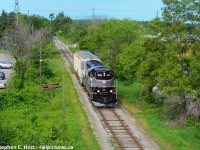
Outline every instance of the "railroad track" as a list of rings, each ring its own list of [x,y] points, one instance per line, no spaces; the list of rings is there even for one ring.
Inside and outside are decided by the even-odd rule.
[[[138,139],[134,136],[129,127],[123,119],[117,112],[115,108],[97,108],[97,112],[100,119],[101,119],[102,123],[108,134],[115,142],[118,148],[124,150],[143,150],[143,148],[141,144],[139,143]]]
[[[55,37],[54,40],[56,44],[60,49],[64,55],[67,59],[68,61],[71,65],[73,68],[73,62],[74,64],[73,59],[73,54],[69,49],[63,42],[59,40]]]
[[[144,149],[137,138],[135,137],[130,128],[127,124],[118,113],[117,114],[116,108],[97,108],[97,114],[106,131],[110,138],[114,140],[115,145],[118,149],[125,150],[142,150]],[[68,47],[55,37],[54,41],[61,50],[64,55],[72,66],[73,66],[73,56],[72,52],[68,50]]]

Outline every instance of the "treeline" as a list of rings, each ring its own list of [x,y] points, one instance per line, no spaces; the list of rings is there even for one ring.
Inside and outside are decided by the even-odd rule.
[[[78,42],[81,49],[89,50],[96,54],[105,64],[113,69],[117,78],[126,82],[130,82],[136,77],[142,85],[142,90],[141,94],[151,103],[158,103],[165,106],[167,118],[174,119],[178,119],[193,116],[199,121],[200,115],[198,109],[200,96],[199,98],[200,88],[199,84],[200,78],[199,79],[200,68],[199,61],[200,55],[199,51],[200,47],[200,22],[199,11],[200,3],[196,0],[188,0],[184,1],[172,0],[163,0],[164,7],[161,18],[157,17],[151,21],[147,25],[146,22],[141,23],[128,19],[120,20],[114,19],[106,20],[102,20],[94,26],[91,22],[85,21],[83,26],[79,20],[72,20],[67,24],[63,24],[57,33],[69,38],[73,38],[73,42]],[[156,92],[154,95],[152,91]],[[163,99],[169,99],[164,101]],[[74,38],[76,36],[79,38]]]

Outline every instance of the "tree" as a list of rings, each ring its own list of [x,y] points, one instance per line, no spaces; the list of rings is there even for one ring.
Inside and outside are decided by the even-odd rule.
[[[80,46],[83,49],[87,49],[95,53],[99,56],[104,63],[110,67],[115,70],[116,74],[119,70],[119,63],[117,59],[117,56],[122,52],[125,47],[129,45],[133,42],[137,40],[144,32],[144,31],[143,27],[139,24],[137,22],[126,19],[122,20],[112,19],[111,20],[107,20],[100,23],[97,26],[89,28],[88,33],[85,37]]]
[[[25,23],[30,23],[31,26],[35,28],[34,29],[38,30],[39,29],[47,27],[49,23],[49,22],[50,21],[45,18],[38,15],[31,15],[33,16],[29,16],[28,19]]]
[[[31,27],[28,25],[21,24],[17,26],[16,27],[16,28],[6,33],[4,36],[1,44],[4,49],[7,50],[11,51],[11,54],[15,60],[15,66],[14,70],[16,71],[17,76],[19,85],[15,85],[18,87],[16,88],[22,89],[24,85],[25,78],[24,76],[27,69],[30,65],[30,58],[32,51],[33,47],[37,45],[42,38],[41,36],[43,36],[44,30],[38,30],[34,32],[34,34],[31,33]]]
[[[8,14],[4,11],[6,10],[3,10],[1,15],[0,18],[0,39],[1,39],[4,33],[5,32],[10,30],[14,28],[14,13],[12,12]]]
[[[117,58],[119,63],[118,66],[118,76],[119,76],[121,80],[130,81],[135,77],[135,75],[139,68],[139,65],[145,60],[146,56],[145,50],[143,46],[144,46],[144,41],[140,39],[135,41],[129,46],[128,44],[120,54],[119,54]]]
[[[55,31],[60,31],[60,28],[61,30],[64,25],[72,22],[72,20],[68,15],[67,18],[64,14],[64,12],[60,12],[55,18],[53,22],[54,24]]]

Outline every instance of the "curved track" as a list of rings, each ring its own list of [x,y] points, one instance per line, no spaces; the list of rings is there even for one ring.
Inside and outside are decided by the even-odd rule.
[[[140,150],[144,149],[140,141],[135,137],[133,132],[131,130],[127,124],[117,112],[115,108],[97,108],[97,114],[107,133],[114,142],[115,147],[118,147],[119,149],[134,150]],[[56,45],[60,48],[62,52],[72,66],[73,68],[73,56],[72,52],[68,50],[68,47],[55,37],[54,42],[55,40]]]

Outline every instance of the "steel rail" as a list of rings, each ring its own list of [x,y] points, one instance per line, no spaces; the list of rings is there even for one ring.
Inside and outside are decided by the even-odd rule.
[[[118,138],[117,133],[115,133],[113,128],[109,123],[109,121],[114,121],[112,120],[119,122],[121,126],[124,130],[121,131],[125,131],[125,135],[129,135],[128,136],[131,140],[133,142],[129,143],[133,145],[138,149],[143,150],[143,147],[142,146],[138,141],[133,135],[126,125],[122,120],[118,114],[116,112],[114,108],[97,108],[97,111],[100,115],[102,119],[102,120],[105,124],[108,129],[112,135],[115,141],[119,148],[123,150],[123,149],[128,148],[128,147],[127,147],[123,146],[123,140],[120,140],[120,135]],[[116,118],[108,121],[106,118],[106,116],[102,111],[102,110],[106,110],[110,112],[107,114],[111,114],[111,112],[114,116]],[[133,147],[129,147],[130,148],[131,148]]]
[[[117,144],[120,148],[121,149],[123,149],[122,143],[121,143],[114,132],[112,128],[109,124],[102,112],[99,110],[102,108],[97,108],[97,110],[105,123],[108,128],[113,136],[113,137],[115,140]]]
[[[143,150],[143,148],[136,138],[135,138],[131,132],[126,126],[119,116],[116,112],[115,109],[111,109],[111,110],[116,117],[120,122],[121,124],[127,132],[130,137],[135,144],[137,145],[140,150]]]

